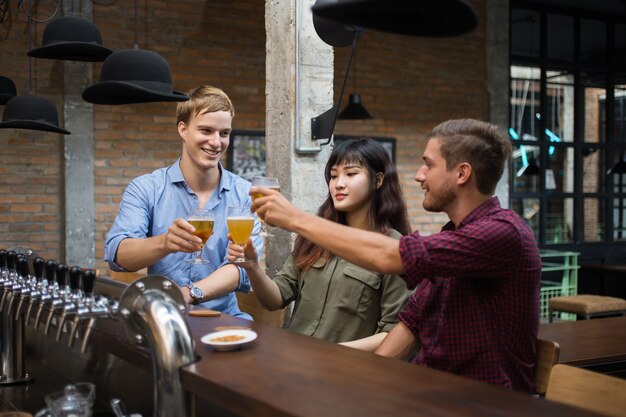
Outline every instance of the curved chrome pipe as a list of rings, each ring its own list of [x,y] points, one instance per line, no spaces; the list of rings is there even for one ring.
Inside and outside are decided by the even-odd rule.
[[[152,355],[154,382],[154,416],[171,417],[186,417],[191,415],[191,404],[180,382],[179,368],[195,361],[193,338],[182,313],[185,309],[184,301],[178,287],[168,278],[161,276],[149,276],[133,282],[120,297],[119,312],[127,333],[132,341],[149,347]]]

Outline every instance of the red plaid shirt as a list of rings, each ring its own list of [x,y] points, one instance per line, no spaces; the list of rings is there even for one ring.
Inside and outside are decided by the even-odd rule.
[[[515,212],[501,208],[497,198],[493,197],[473,210],[461,223],[456,231],[452,222],[445,225],[440,233],[423,237],[417,232],[401,238],[400,251],[406,273],[404,278],[410,288],[418,287],[399,317],[411,330],[422,344],[414,363],[514,389],[530,392],[534,391],[534,370],[536,362],[536,346],[539,318],[539,292],[541,272],[541,259],[532,231]]]

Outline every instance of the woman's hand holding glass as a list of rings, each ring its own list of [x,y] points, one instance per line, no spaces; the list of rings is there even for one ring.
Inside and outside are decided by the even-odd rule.
[[[231,259],[231,244],[229,244],[229,262],[236,264],[241,264],[250,262],[257,257],[247,258],[245,257],[244,250],[249,242],[254,226],[254,216],[248,207],[229,207],[227,215],[227,223],[229,231],[229,237],[234,246],[239,248],[240,252],[236,254],[236,256]],[[235,252],[234,247],[232,252]]]

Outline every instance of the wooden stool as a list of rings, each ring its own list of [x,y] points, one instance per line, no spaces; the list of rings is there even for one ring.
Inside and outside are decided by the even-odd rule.
[[[562,312],[571,313],[583,316],[587,319],[596,316],[619,314],[626,316],[626,300],[620,298],[596,295],[580,294],[582,295],[563,296],[550,298],[548,302],[549,304],[548,310],[549,322],[551,323],[553,319],[553,312]]]

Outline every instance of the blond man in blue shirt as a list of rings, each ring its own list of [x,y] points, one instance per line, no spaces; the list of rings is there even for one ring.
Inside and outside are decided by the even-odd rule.
[[[234,291],[249,292],[250,283],[245,270],[225,261],[228,244],[226,218],[228,206],[250,206],[249,182],[224,169],[220,162],[229,145],[235,108],[223,90],[209,86],[200,86],[188,92],[190,100],[177,104],[177,129],[182,142],[182,155],[174,164],[134,179],[125,190],[116,219],[108,234],[105,249],[105,258],[113,271],[136,271],[147,267],[148,275],[164,275],[175,281],[180,287],[186,302],[251,320],[248,314],[240,311]],[[211,262],[207,265],[198,265],[187,262],[202,245],[201,239],[193,235],[194,227],[186,220],[189,212],[197,207],[213,210],[216,216],[213,234],[202,249],[202,256]],[[258,236],[254,241],[257,248],[264,243]],[[261,226],[256,222],[255,231]]]

